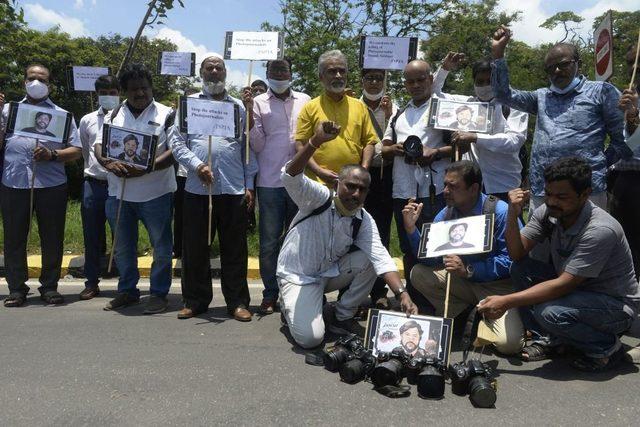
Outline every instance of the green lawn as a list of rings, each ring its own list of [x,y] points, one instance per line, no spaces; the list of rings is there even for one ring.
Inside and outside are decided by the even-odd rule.
[[[75,200],[70,200],[68,205],[65,232],[64,250],[66,254],[82,254],[84,250],[83,245],[82,223],[80,209],[80,202]],[[151,246],[148,235],[143,225],[139,223],[139,232],[138,253],[140,256],[150,254],[151,250]],[[34,216],[32,228],[28,244],[28,254],[40,254],[40,243],[38,233],[37,224]],[[248,234],[248,247],[249,255],[253,257],[257,257],[259,253],[259,241],[257,227],[256,230]],[[392,224],[391,251],[392,256],[401,256],[395,224]],[[217,239],[213,242],[212,249],[212,255],[216,257],[219,253],[219,247]],[[4,230],[0,226],[0,242],[4,242]],[[109,238],[108,249],[112,245]]]

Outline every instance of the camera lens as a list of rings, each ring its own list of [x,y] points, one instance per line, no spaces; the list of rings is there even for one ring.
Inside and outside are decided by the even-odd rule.
[[[426,399],[440,399],[444,397],[445,382],[443,374],[436,366],[430,365],[426,365],[418,375],[417,378],[417,389],[420,397]]]
[[[376,387],[380,387],[388,385],[399,385],[402,379],[403,363],[396,359],[391,359],[379,364],[373,371],[371,375],[371,380]]]
[[[339,371],[340,378],[345,382],[350,384],[354,384],[359,382],[363,380],[365,376],[365,365],[361,360],[355,359],[347,362],[343,364]]]
[[[483,376],[475,376],[469,380],[469,398],[474,405],[481,408],[490,408],[494,406],[497,398],[495,390],[488,379]]]
[[[332,372],[337,372],[340,368],[349,358],[349,351],[342,347],[335,347],[333,350],[326,352],[323,357],[324,363],[326,369]]]

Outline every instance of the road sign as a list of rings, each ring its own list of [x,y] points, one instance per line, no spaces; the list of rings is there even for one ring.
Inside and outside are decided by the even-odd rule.
[[[595,72],[596,80],[605,81],[609,79],[613,73],[613,37],[611,11],[609,11],[594,33],[595,49]]]

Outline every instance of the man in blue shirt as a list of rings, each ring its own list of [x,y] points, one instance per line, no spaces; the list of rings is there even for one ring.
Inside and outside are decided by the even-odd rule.
[[[436,215],[434,222],[480,215],[488,208],[490,203],[495,203],[495,215],[492,252],[485,254],[459,256],[455,255],[447,255],[441,258],[424,259],[411,270],[411,279],[413,286],[435,306],[437,316],[443,316],[446,290],[446,273],[451,274],[451,281],[448,316],[454,318],[471,305],[475,305],[485,297],[493,293],[504,295],[513,291],[509,275],[511,260],[508,254],[505,242],[505,229],[508,207],[505,202],[495,199],[488,200],[488,196],[482,193],[482,177],[480,169],[475,163],[466,160],[451,164],[445,171],[443,195],[447,206]],[[522,324],[517,310],[510,310],[496,320],[488,321],[487,325],[494,331],[498,338],[495,344],[496,349],[504,354],[513,354],[519,352],[524,344]],[[410,201],[403,210],[404,226],[415,254],[417,255],[420,238],[420,233],[415,224],[420,215],[423,204]]]
[[[544,68],[551,85],[532,91],[513,90],[509,84],[509,73],[504,53],[511,36],[510,30],[503,26],[495,32],[492,43],[493,70],[491,80],[496,99],[505,105],[537,116],[529,170],[531,189],[531,212],[544,203],[544,186],[543,169],[558,158],[577,155],[586,159],[593,172],[591,201],[606,210],[606,181],[607,165],[615,159],[605,156],[604,145],[607,134],[612,148],[611,157],[626,158],[632,154],[624,142],[623,129],[623,116],[617,107],[621,95],[611,83],[590,81],[579,73],[581,62],[576,47],[566,43],[558,43],[549,50],[545,58]]]

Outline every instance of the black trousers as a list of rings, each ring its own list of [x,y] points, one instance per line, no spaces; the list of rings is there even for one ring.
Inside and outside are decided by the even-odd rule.
[[[34,211],[36,216],[41,244],[42,269],[39,279],[41,286],[39,290],[41,294],[57,290],[58,282],[61,272],[62,261],[66,210],[68,197],[67,184],[34,190]],[[30,218],[30,190],[10,188],[2,185],[0,189],[1,195],[1,204],[4,233],[4,250],[6,278],[10,293],[22,293],[26,295],[29,289],[26,283],[28,279],[27,252],[27,240]]]
[[[383,168],[383,173],[381,178],[380,168],[370,168],[371,180],[370,189],[364,204],[365,208],[373,218],[376,224],[380,237],[381,241],[385,248],[389,249],[391,225],[393,217],[392,180],[392,164]],[[370,293],[373,302],[387,295],[387,291],[385,281],[378,276]]]
[[[631,250],[636,277],[639,278],[640,274],[640,171],[618,171],[611,193],[612,197],[610,204],[610,208],[611,214],[621,225],[623,229]]]
[[[212,241],[217,231],[219,237],[221,266],[221,287],[227,307],[231,311],[241,305],[249,308],[250,298],[247,281],[247,219],[246,206],[243,195],[221,195],[213,197],[212,230]],[[184,192],[183,217],[182,274],[181,281],[183,298],[185,306],[198,311],[206,310],[213,299],[210,263],[210,247],[207,242],[208,220],[208,196]]]
[[[174,205],[173,240],[173,256],[180,259],[182,255],[182,238],[183,216],[183,212],[184,190],[186,182],[186,177],[176,176],[177,190],[175,191],[173,201]]]

